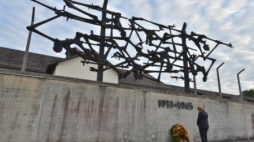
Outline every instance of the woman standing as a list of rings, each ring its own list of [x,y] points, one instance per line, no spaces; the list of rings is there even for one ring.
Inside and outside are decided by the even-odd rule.
[[[197,124],[199,128],[200,135],[202,142],[207,142],[207,132],[209,128],[208,119],[208,115],[206,111],[205,111],[203,107],[199,106],[197,108],[198,112],[199,111],[198,115]]]

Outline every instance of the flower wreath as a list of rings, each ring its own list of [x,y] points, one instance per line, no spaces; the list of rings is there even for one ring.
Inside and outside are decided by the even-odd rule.
[[[189,142],[189,135],[185,128],[180,124],[175,124],[170,130],[171,135],[172,133],[173,142]]]

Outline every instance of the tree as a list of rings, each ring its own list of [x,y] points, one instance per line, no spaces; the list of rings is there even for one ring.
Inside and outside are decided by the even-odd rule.
[[[254,89],[249,89],[251,90],[245,90],[242,92],[244,96],[253,97],[254,97]]]

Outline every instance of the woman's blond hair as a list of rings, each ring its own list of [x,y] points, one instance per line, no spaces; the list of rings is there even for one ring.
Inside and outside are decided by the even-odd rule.
[[[204,108],[200,106],[199,107],[198,105],[197,110],[204,110]]]

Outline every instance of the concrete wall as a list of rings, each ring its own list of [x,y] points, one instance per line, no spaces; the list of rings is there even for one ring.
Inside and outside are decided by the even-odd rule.
[[[84,79],[97,81],[97,74],[96,72],[92,72],[90,71],[90,67],[98,68],[96,64],[86,64],[84,67],[80,61],[84,61],[83,60],[81,57],[77,57],[59,63],[56,67],[56,68],[53,74],[55,75],[69,77]],[[111,69],[104,71],[103,80],[103,82],[113,83],[118,84],[118,74],[115,70]]]
[[[103,84],[78,80],[70,81],[68,79],[51,77],[41,75],[37,76],[17,75],[0,73],[0,142],[104,142],[172,142],[168,131],[174,124],[179,123],[183,124],[186,128],[190,135],[191,141],[200,141],[196,120],[198,113],[195,108],[199,105],[203,105],[209,114],[210,127],[207,138],[211,141],[246,139],[254,137],[254,104],[246,102],[244,104],[222,100],[213,100],[202,97],[195,97],[191,95],[186,96],[182,94],[170,93],[165,93],[161,90],[135,87],[130,86]],[[194,109],[190,107],[182,108],[174,105],[173,108],[159,107],[158,100],[191,103]],[[155,139],[151,138],[155,135]]]

